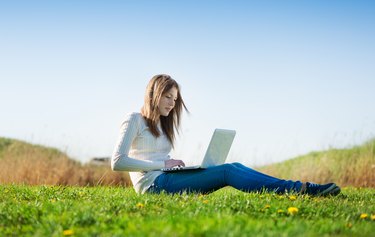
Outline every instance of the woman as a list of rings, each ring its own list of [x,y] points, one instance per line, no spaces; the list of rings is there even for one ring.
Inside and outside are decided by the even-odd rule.
[[[284,180],[269,176],[247,167],[239,163],[224,164],[204,169],[164,173],[159,169],[185,165],[182,160],[173,159],[168,155],[174,145],[175,135],[179,128],[182,109],[187,110],[181,95],[178,83],[168,75],[162,74],[153,77],[147,86],[143,106],[140,113],[135,112],[128,115],[122,124],[119,137],[112,157],[111,166],[114,171],[128,171],[136,193],[158,193],[163,191],[167,193],[196,192],[209,193],[226,186],[231,186],[244,192],[263,191],[274,191],[278,193],[295,192],[313,195],[337,195],[341,190],[336,184],[332,183],[321,185],[307,182],[303,183],[299,181]]]

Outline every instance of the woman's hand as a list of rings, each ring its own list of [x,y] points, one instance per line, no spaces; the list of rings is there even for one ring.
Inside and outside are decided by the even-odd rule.
[[[165,168],[171,168],[177,166],[185,166],[184,162],[182,160],[168,159],[170,160],[165,160]]]

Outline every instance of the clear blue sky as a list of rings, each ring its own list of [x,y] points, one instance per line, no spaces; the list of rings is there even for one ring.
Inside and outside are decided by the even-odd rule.
[[[111,155],[121,121],[128,112],[139,110],[143,102],[143,94],[148,81],[154,74],[168,73],[180,83],[183,97],[192,115],[183,117],[182,132],[173,155],[191,164],[200,160],[214,128],[230,128],[238,131],[228,161],[239,161],[249,165],[259,165],[283,160],[312,151],[336,147],[349,147],[375,137],[375,1],[203,1],[106,1],[0,1],[0,135],[58,148],[79,160],[86,161],[92,157]]]

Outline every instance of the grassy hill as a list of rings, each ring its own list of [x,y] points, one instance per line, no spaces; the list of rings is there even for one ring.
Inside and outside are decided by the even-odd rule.
[[[126,185],[130,184],[129,177],[126,172],[115,172],[111,171],[109,166],[99,166],[87,164],[84,165],[77,161],[72,160],[64,153],[54,148],[50,148],[32,144],[12,139],[0,137],[0,184],[9,183],[63,185],[78,185],[82,186],[91,185]],[[282,162],[258,168],[258,170],[274,176],[286,179],[296,179],[304,181],[311,181],[321,183],[333,181],[342,186],[375,187],[375,139],[361,145],[346,149],[330,149],[326,151],[312,152],[306,155]]]
[[[374,139],[361,145],[346,149],[330,149],[325,151],[315,152],[282,162],[258,168],[258,170],[272,175],[286,179],[300,179],[304,181],[311,181],[321,183],[333,181],[343,186],[375,187],[375,139]]]
[[[31,144],[18,140],[0,137],[0,165],[1,169],[0,176],[0,184],[13,183],[37,185],[41,184],[54,185],[76,185],[83,186],[90,185],[129,185],[129,180],[128,174],[124,172],[112,172],[109,166],[100,166],[88,164],[83,164],[70,158],[64,153],[57,149]]]

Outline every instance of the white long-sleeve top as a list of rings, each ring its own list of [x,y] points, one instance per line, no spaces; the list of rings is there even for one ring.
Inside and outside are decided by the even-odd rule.
[[[119,171],[128,171],[134,188],[137,193],[144,193],[153,183],[157,177],[163,173],[159,170],[165,166],[164,161],[170,159],[169,154],[172,148],[171,144],[162,130],[159,123],[158,128],[161,135],[158,137],[153,136],[148,127],[145,120],[140,113],[133,112],[127,115],[121,126],[119,136],[112,156],[111,163],[112,170]]]

